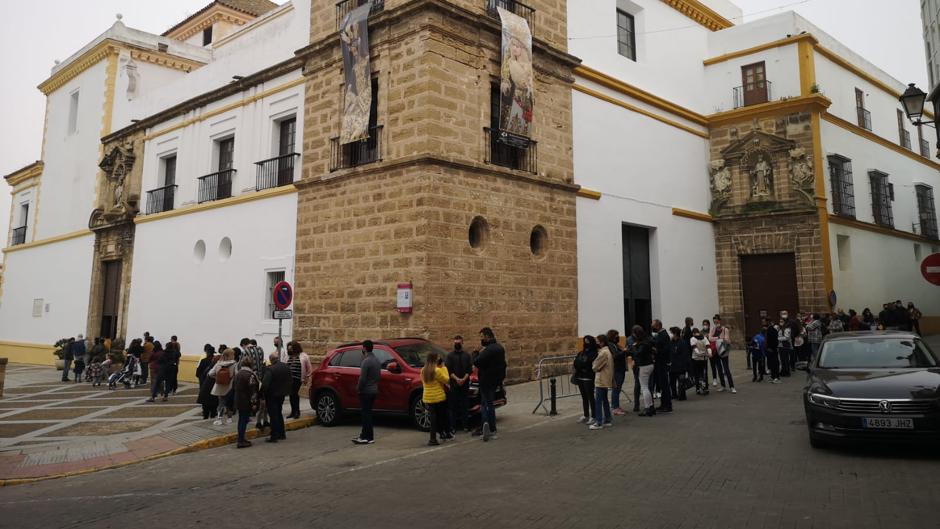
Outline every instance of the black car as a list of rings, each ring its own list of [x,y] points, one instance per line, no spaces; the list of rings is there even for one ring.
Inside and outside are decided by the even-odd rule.
[[[919,336],[910,333],[891,331],[837,333],[827,336],[821,344],[819,352],[808,364],[808,383],[804,390],[804,406],[811,446],[818,448],[843,439],[880,440],[940,440],[940,359]]]

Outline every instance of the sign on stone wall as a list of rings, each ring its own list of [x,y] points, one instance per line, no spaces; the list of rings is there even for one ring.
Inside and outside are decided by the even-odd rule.
[[[531,134],[531,128],[534,94],[534,80],[532,60],[532,39],[530,29],[525,19],[501,8],[497,8],[500,16],[502,27],[500,102],[500,142],[527,148]]]
[[[341,122],[340,143],[345,144],[365,139],[369,136],[369,120],[372,101],[370,60],[368,32],[368,18],[372,3],[370,1],[348,13],[342,22],[340,34],[344,66],[345,83],[344,90],[344,108]]]

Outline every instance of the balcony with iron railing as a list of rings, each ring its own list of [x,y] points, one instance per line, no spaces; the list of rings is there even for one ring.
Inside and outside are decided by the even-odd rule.
[[[27,226],[25,225],[20,227],[12,229],[12,235],[11,246],[15,246],[26,243]]]
[[[497,8],[501,8],[525,19],[529,25],[530,33],[534,33],[535,9],[521,2],[514,0],[485,0],[486,4],[486,11],[489,16],[499,19],[499,14]]]
[[[175,196],[177,185],[170,185],[151,190],[147,192],[147,200],[145,212],[146,215],[154,214],[174,210]]]
[[[348,13],[361,6],[366,4],[369,0],[342,0],[336,3],[336,29],[339,30],[345,17]],[[384,0],[372,0],[372,5],[369,14],[370,17],[384,10]]]
[[[300,155],[299,153],[292,153],[254,163],[257,167],[256,178],[256,191],[293,184],[294,181],[296,162]]]
[[[340,137],[335,137],[331,139],[330,171],[335,171],[381,161],[381,137],[383,126],[380,125],[369,129],[369,136],[365,139],[345,144],[340,144]]]
[[[900,144],[903,148],[912,149],[911,138],[910,132],[906,130],[902,129],[899,131],[900,135]]]
[[[231,197],[232,185],[236,171],[235,169],[228,169],[200,177],[198,180],[199,184],[198,189],[198,202],[202,203]]]
[[[499,131],[486,127],[484,131],[486,138],[485,162],[490,164],[531,173],[537,173],[537,142],[529,140],[528,147],[515,146],[499,141]]]
[[[733,104],[735,109],[747,106],[764,103],[772,101],[772,82],[765,80],[756,82],[751,85],[744,85],[733,88]]]
[[[870,131],[872,130],[871,113],[863,107],[857,107],[857,120],[858,126]]]
[[[930,145],[929,141],[924,139],[919,139],[919,151],[921,156],[928,158],[930,158]]]

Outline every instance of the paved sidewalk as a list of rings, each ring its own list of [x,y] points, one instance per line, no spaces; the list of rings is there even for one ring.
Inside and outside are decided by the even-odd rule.
[[[41,479],[95,471],[189,451],[232,443],[235,439],[235,423],[216,425],[201,418],[201,407],[195,404],[197,388],[194,384],[180,383],[177,393],[166,402],[146,403],[149,394],[146,388],[108,390],[106,384],[96,388],[86,383],[59,382],[60,373],[53,368],[13,364],[7,366],[4,396],[0,400],[0,485],[17,483],[23,480]],[[314,422],[309,410],[301,419],[287,422],[288,429],[302,428]],[[257,436],[257,431],[250,431],[249,437]]]

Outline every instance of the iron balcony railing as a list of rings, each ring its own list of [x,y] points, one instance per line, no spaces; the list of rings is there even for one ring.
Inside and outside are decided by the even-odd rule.
[[[261,190],[288,185],[293,183],[294,179],[296,160],[300,155],[297,152],[284,155],[255,163],[257,168],[256,179],[256,190]]]
[[[486,136],[486,157],[485,162],[491,164],[531,173],[537,173],[537,142],[530,140],[528,147],[519,147],[507,144],[499,141],[499,131],[486,127],[484,131]]]
[[[361,6],[366,4],[369,0],[343,0],[336,3],[336,29],[339,30],[345,17],[348,13]],[[370,17],[384,10],[384,0],[372,0],[372,6],[369,13]]]
[[[25,225],[20,227],[12,229],[12,239],[11,246],[23,244],[26,242],[26,238],[27,226]]]
[[[920,139],[919,142],[920,151],[920,155],[924,157],[930,158],[930,146],[929,141],[924,139]]]
[[[506,10],[525,19],[529,25],[530,33],[534,34],[535,9],[521,2],[514,0],[486,0],[486,11],[489,16],[499,19],[497,8],[501,8]]]
[[[872,130],[871,113],[863,107],[857,107],[857,117],[858,125],[863,128],[870,131]]]
[[[912,149],[911,138],[910,132],[901,128],[900,132],[900,142],[902,146],[908,149]]]
[[[745,86],[733,87],[733,104],[735,109],[746,106],[768,102],[772,100],[772,82],[765,80],[753,83],[753,86],[747,86],[747,91]]]
[[[200,203],[228,198],[232,196],[232,184],[236,170],[234,169],[229,169],[206,175],[199,178],[198,202]]]
[[[340,144],[339,136],[331,139],[331,148],[330,171],[358,166],[381,161],[381,136],[383,127],[380,125],[369,129],[369,138],[346,144]]]
[[[149,215],[173,210],[175,202],[175,195],[178,185],[171,185],[147,191],[147,200],[145,214]]]

